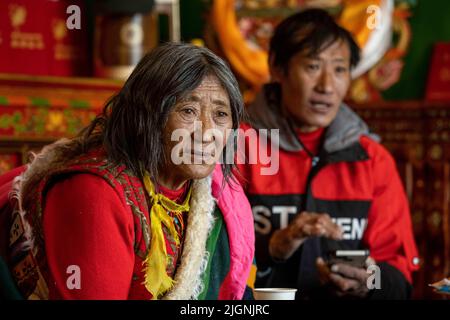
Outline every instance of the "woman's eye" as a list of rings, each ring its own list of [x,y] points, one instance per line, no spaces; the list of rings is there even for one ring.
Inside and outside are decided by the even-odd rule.
[[[191,108],[186,108],[182,109],[182,112],[187,115],[192,115],[194,114],[194,110]]]
[[[307,67],[308,69],[314,71],[319,69],[319,65],[317,64],[308,64]]]
[[[227,117],[228,115],[228,113],[221,111],[220,111],[216,114],[220,117]]]

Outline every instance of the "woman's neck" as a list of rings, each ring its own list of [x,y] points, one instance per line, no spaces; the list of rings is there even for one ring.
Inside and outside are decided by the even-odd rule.
[[[157,183],[167,189],[172,190],[178,190],[182,188],[187,181],[187,180],[178,181],[180,180],[161,179],[158,179]]]
[[[187,181],[187,180],[181,177],[176,176],[174,175],[168,174],[166,175],[160,175],[157,180],[157,184],[158,184],[170,190],[178,190],[182,188]]]

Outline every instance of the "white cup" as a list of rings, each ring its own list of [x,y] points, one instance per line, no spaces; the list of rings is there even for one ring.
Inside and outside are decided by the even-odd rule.
[[[255,300],[295,300],[295,295],[297,291],[297,289],[291,288],[255,288],[254,290],[253,288],[253,293]]]

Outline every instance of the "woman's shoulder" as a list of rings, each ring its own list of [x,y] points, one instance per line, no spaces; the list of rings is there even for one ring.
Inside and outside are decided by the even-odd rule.
[[[46,193],[56,195],[65,199],[73,205],[103,206],[106,202],[110,203],[111,202],[124,205],[125,201],[123,194],[123,188],[119,185],[114,186],[102,177],[95,174],[83,172],[76,172],[57,176],[48,184]]]

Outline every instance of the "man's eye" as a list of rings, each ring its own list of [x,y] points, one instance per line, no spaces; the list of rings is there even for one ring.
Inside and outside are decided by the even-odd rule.
[[[347,68],[345,67],[337,67],[336,70],[337,73],[343,73],[347,72]]]
[[[308,70],[315,71],[319,69],[319,65],[317,64],[308,64],[307,66]]]

